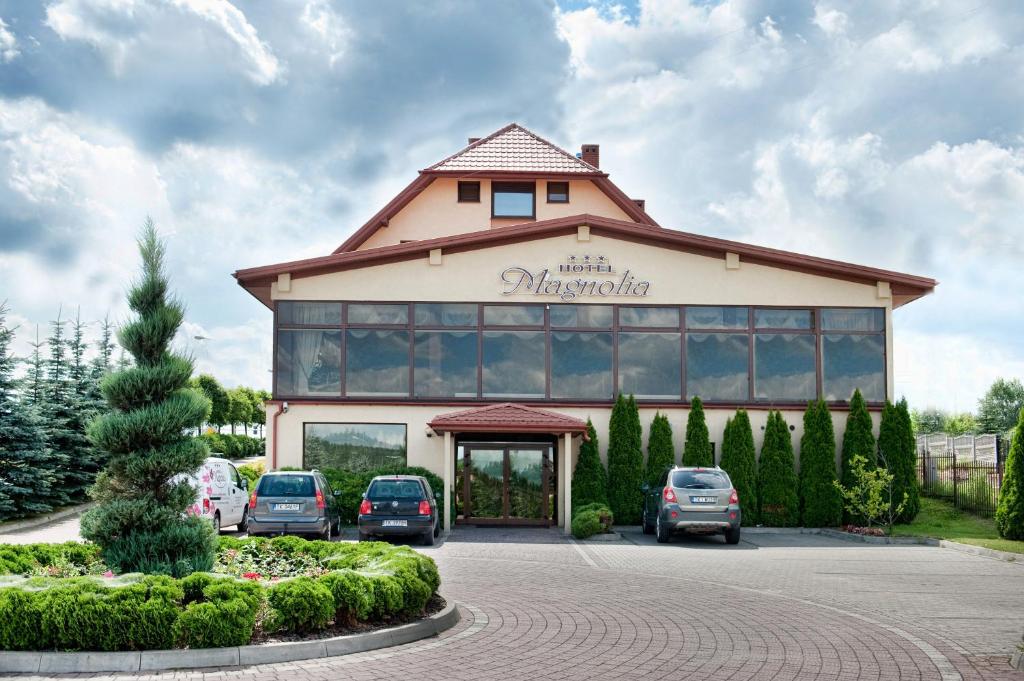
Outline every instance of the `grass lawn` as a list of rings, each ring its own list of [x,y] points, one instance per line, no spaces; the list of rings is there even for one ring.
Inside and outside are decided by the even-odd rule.
[[[1007,540],[999,538],[992,519],[977,516],[957,510],[951,503],[933,498],[921,497],[921,511],[911,524],[897,525],[893,528],[893,536],[921,536],[947,540],[974,545],[996,550],[1024,554],[1024,541]]]

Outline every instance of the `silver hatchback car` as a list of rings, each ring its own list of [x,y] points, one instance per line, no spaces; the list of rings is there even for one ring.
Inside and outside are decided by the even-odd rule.
[[[727,544],[739,544],[742,516],[738,495],[727,473],[720,468],[684,467],[674,467],[665,470],[659,479],[659,483],[653,487],[646,483],[642,485],[643,497],[642,526],[645,534],[656,534],[658,543],[668,542],[672,533],[678,531],[705,534],[723,533]]]

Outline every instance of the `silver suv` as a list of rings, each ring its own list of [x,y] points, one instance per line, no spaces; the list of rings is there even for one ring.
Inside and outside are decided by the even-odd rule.
[[[724,533],[727,544],[739,544],[742,515],[738,496],[727,473],[718,467],[709,468],[697,467],[673,467],[664,471],[657,485],[652,487],[647,482],[642,485],[643,496],[642,527],[645,534],[656,534],[658,543],[668,542],[672,533],[678,531],[706,534]]]

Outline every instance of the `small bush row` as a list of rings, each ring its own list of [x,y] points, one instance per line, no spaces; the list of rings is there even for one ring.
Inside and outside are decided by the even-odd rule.
[[[345,544],[306,541],[296,537],[244,540],[225,537],[220,549],[238,550],[247,544],[270,545],[284,554],[318,560],[328,571],[316,577],[305,576],[271,582],[206,573],[194,573],[182,579],[159,576],[127,575],[119,577],[86,576],[60,579],[45,577],[0,579],[0,650],[96,650],[109,651],[236,646],[249,643],[255,635],[282,633],[307,634],[324,629],[334,622],[345,626],[372,619],[381,620],[422,612],[441,582],[434,561],[410,549],[381,543]],[[47,551],[25,554],[47,558]]]
[[[208,446],[212,454],[231,459],[247,458],[265,455],[265,439],[252,437],[247,435],[216,433],[204,433],[200,437]]]

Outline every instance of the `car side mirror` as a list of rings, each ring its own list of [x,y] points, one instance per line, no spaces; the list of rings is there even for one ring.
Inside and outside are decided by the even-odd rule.
[[[333,496],[338,497],[340,497],[342,494],[341,490],[332,490],[332,492]]]
[[[648,483],[644,482],[641,486],[641,491],[645,493],[649,492],[650,490],[650,486]]]
[[[241,485],[242,489],[247,490],[248,490],[249,487],[249,483],[247,478],[243,478],[241,481]]]
[[[435,499],[441,499],[442,495],[442,493],[440,492],[435,492],[434,495]]]

